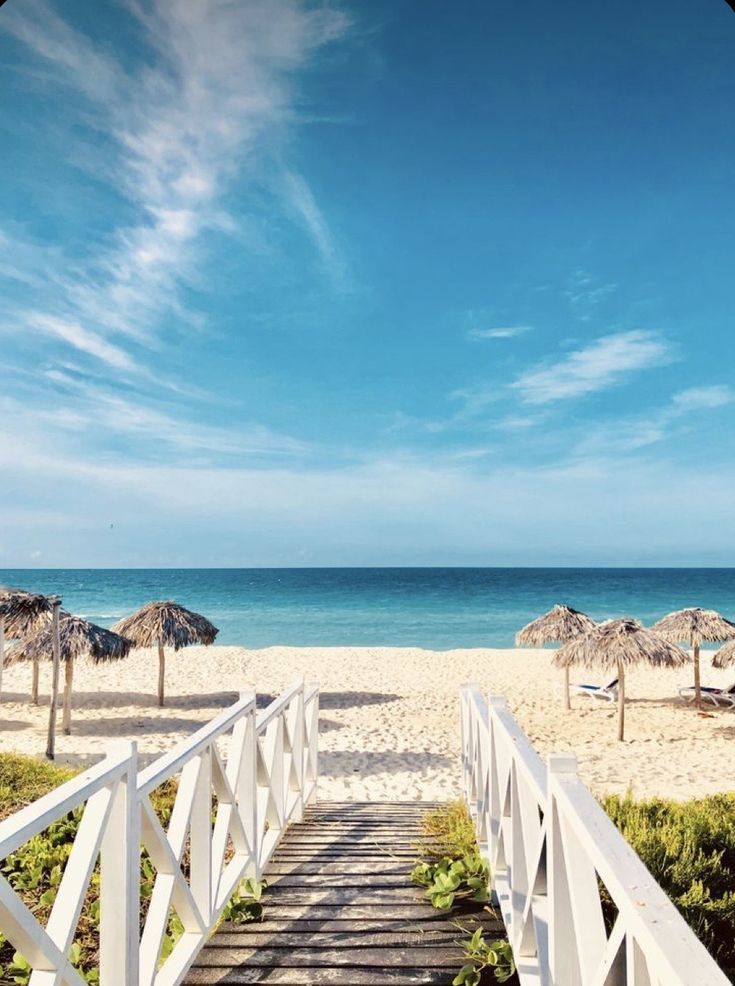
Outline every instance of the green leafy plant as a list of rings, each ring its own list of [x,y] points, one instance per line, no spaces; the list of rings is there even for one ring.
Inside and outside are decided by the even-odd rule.
[[[267,885],[266,881],[258,881],[250,877],[242,880],[237,890],[223,910],[220,921],[238,924],[261,920],[263,911],[262,896]]]
[[[451,802],[425,814],[422,819],[422,838],[417,847],[424,858],[414,866],[411,875],[413,882],[425,888],[425,894],[435,908],[446,913],[459,906],[467,907],[486,904],[489,899],[490,875],[488,864],[479,853],[474,824],[464,802]],[[454,986],[477,986],[491,974],[497,982],[506,983],[516,974],[510,944],[504,940],[486,941],[481,924],[471,933],[460,925],[456,926],[469,938],[456,944],[462,948],[465,962],[453,980]],[[492,911],[486,906],[484,911]]]
[[[476,850],[460,859],[444,858],[435,863],[421,862],[414,867],[411,876],[414,882],[426,888],[425,893],[434,907],[442,911],[449,911],[458,900],[468,900],[479,903],[487,902],[489,898],[489,867]]]
[[[65,815],[0,862],[0,872],[43,925],[48,919],[64,872],[83,811],[81,806]],[[76,771],[15,754],[0,754],[0,818],[5,817],[73,777]],[[83,905],[69,956],[72,964],[89,986],[98,985],[99,866],[92,873],[86,900]],[[222,913],[221,920],[236,923],[259,920],[262,914],[263,884],[248,877],[242,881]],[[33,971],[25,957],[0,933],[0,986],[26,986]],[[177,791],[176,780],[169,780],[151,794],[151,803],[163,826],[167,828]],[[141,852],[140,888],[141,922],[145,920],[156,874],[148,854]],[[171,912],[162,947],[162,961],[170,954],[184,930],[177,913]],[[182,860],[182,870],[187,876],[189,862],[187,849]]]
[[[486,977],[485,972],[491,970],[496,982],[507,983],[514,975],[516,970],[511,948],[507,940],[486,941],[482,927],[478,927],[467,940],[456,943],[462,947],[464,956],[467,960],[453,980],[453,986],[478,986]]]

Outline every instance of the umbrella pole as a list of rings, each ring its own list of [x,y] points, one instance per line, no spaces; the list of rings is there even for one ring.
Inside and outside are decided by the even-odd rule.
[[[618,663],[618,741],[624,741],[624,723],[625,689],[624,666],[621,660]]]
[[[56,719],[58,695],[60,652],[59,601],[53,603],[52,618],[52,687],[51,692],[46,754],[47,759],[51,760],[55,759],[55,745]]]
[[[31,695],[31,704],[35,705],[39,705],[39,665],[40,663],[38,657],[34,657],[32,661],[32,672]]]
[[[564,669],[564,708],[567,712],[571,709],[570,696],[570,673],[569,668],[567,665]]]
[[[700,666],[700,647],[699,642],[695,642],[693,646],[694,674],[695,704],[697,709],[701,709],[701,689]]]
[[[163,643],[159,639],[158,646],[159,663],[158,686],[158,703],[159,707],[163,707],[164,703],[165,671],[165,657]]]
[[[65,735],[70,735],[71,731],[71,708],[73,677],[73,657],[69,655],[65,663],[65,682],[63,700],[62,729]]]

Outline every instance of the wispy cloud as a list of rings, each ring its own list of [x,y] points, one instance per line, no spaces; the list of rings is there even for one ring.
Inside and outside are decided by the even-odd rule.
[[[726,385],[712,385],[685,389],[674,394],[665,406],[651,410],[645,415],[617,419],[613,421],[596,422],[592,431],[581,440],[574,453],[579,456],[633,452],[656,444],[679,433],[693,415],[703,411],[719,409],[735,402],[735,392]]]
[[[584,269],[577,269],[568,277],[567,286],[564,294],[572,314],[581,321],[586,322],[591,320],[604,300],[618,289],[616,283],[605,283]]]
[[[467,331],[466,338],[472,341],[488,340],[507,339],[516,338],[529,332],[532,327],[528,325],[515,325],[513,326],[505,326],[490,328],[472,328]]]
[[[326,270],[335,282],[341,282],[345,274],[345,263],[334,242],[333,236],[310,187],[302,176],[291,170],[286,170],[283,177],[287,198],[296,214],[300,217],[308,234],[315,246]]]
[[[76,322],[51,315],[40,313],[29,312],[27,316],[27,324],[40,332],[54,337],[67,343],[75,349],[91,356],[115,369],[133,371],[137,368],[135,362],[125,350],[115,345]]]
[[[539,405],[581,397],[610,388],[624,381],[631,373],[660,366],[672,360],[674,354],[671,344],[658,334],[650,331],[637,330],[603,336],[584,348],[575,350],[556,362],[531,369],[521,374],[511,385],[525,404]]]
[[[735,393],[728,385],[712,385],[706,386],[689,388],[675,394],[672,400],[673,409],[679,412],[701,409],[713,409],[726,406],[735,401]]]
[[[125,454],[131,462],[177,462],[183,457],[192,464],[229,466],[267,459],[294,459],[313,451],[307,443],[254,422],[239,422],[231,427],[194,421],[184,409],[169,401],[151,401],[134,392],[122,393],[90,382],[87,378],[57,369],[49,369],[43,373],[47,400],[32,405],[8,396],[2,399],[2,424],[0,431],[4,440],[12,440],[12,435],[21,435],[43,455],[45,449],[52,447],[67,454],[71,461],[93,447],[100,430],[106,434],[116,455]],[[104,460],[111,456],[107,448],[100,454]]]
[[[46,0],[28,0],[3,11],[0,28],[15,36],[44,66],[46,79],[83,97],[77,108],[86,125],[94,128],[105,143],[106,172],[137,218],[117,228],[85,258],[76,261],[32,312],[16,313],[16,324],[52,333],[77,350],[120,369],[134,369],[136,359],[126,366],[118,348],[157,346],[164,318],[173,314],[180,325],[200,327],[202,314],[185,306],[181,289],[197,282],[206,254],[205,233],[236,229],[238,219],[227,212],[224,197],[231,184],[258,152],[262,160],[281,141],[294,112],[294,77],[318,48],[344,35],[349,25],[346,15],[330,7],[318,8],[286,0],[256,0],[234,4],[213,0],[128,0],[124,7],[155,57],[131,68],[63,19]],[[335,270],[340,262],[326,221],[304,179],[293,172],[285,198],[306,225],[321,257]],[[5,269],[6,276],[23,279],[23,269]]]

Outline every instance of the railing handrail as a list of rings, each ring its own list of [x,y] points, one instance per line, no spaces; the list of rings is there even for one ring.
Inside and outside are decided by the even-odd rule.
[[[304,689],[304,684],[303,679],[299,679],[286,688],[280,695],[275,698],[257,715],[256,722],[256,731],[260,734],[264,731],[272,720],[279,715],[282,710],[291,702],[293,698],[299,691]]]
[[[289,823],[302,819],[304,807],[317,797],[319,686],[297,680],[258,714],[255,692],[242,693],[235,703],[138,773],[136,744],[119,742],[102,761],[0,822],[0,861],[73,809],[84,807],[46,927],[41,924],[4,875],[0,872],[0,929],[35,970],[30,980],[84,986],[68,955],[95,866],[100,862],[99,909],[100,986],[178,986],[245,875],[259,879]],[[148,795],[176,774],[179,779],[168,825],[164,829]],[[140,922],[140,848],[146,849],[156,873],[141,935]],[[172,907],[183,923],[183,933],[165,959],[160,958]],[[188,877],[181,867],[187,858]]]
[[[169,751],[163,754],[138,774],[137,789],[140,796],[149,793],[180,770],[184,763],[200,752],[214,740],[228,731],[234,723],[255,707],[255,694],[249,693],[241,696],[238,700]]]
[[[657,965],[667,970],[667,983],[683,982],[695,986],[727,982],[711,956],[690,929],[683,917],[636,853],[577,774],[551,770],[548,775],[556,798],[565,811],[565,819],[574,830],[617,908],[624,901],[626,921],[637,939],[649,953],[655,953]]]
[[[541,806],[545,803],[547,788],[547,770],[542,759],[529,739],[509,711],[504,698],[490,695],[488,716],[501,725],[505,737],[511,745],[516,762],[532,786]]]
[[[617,985],[644,982],[653,986],[725,986],[729,981],[665,893],[577,774],[574,755],[551,755],[546,766],[499,696],[485,700],[476,684],[461,689],[462,725],[462,758],[466,796],[477,825],[479,845],[490,863],[492,879],[514,953],[521,983],[548,986],[599,986],[611,972]],[[604,885],[618,913],[609,937],[604,924],[599,881]]]
[[[125,749],[109,751],[103,760],[17,811],[0,822],[0,860],[6,857],[39,833],[87,800],[96,793],[125,774],[130,755],[128,744],[121,744]]]

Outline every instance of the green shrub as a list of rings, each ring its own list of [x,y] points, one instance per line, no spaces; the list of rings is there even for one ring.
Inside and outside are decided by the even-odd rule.
[[[47,921],[57,893],[83,811],[80,807],[68,813],[0,862],[0,871],[43,925]],[[0,801],[2,817],[9,815],[73,777],[76,771],[15,754],[0,754]],[[92,874],[86,900],[81,912],[70,956],[73,964],[88,983],[98,984],[99,865]],[[263,885],[251,879],[242,882],[224,909],[221,920],[237,923],[259,919],[262,913],[261,897]],[[32,971],[27,962],[0,933],[0,984],[27,985]],[[151,803],[162,825],[167,827],[178,787],[174,779],[161,784],[151,795]],[[141,927],[145,917],[156,874],[146,852],[141,853]],[[162,947],[162,960],[169,955],[183,931],[179,918],[172,912]],[[188,853],[184,854],[182,870],[188,872]]]
[[[27,756],[17,754],[3,753],[0,756],[0,820],[7,817],[76,775],[78,771],[72,768],[59,766]]]
[[[682,914],[696,935],[735,983],[735,794],[719,794],[686,802],[658,799],[635,801],[630,797],[609,796],[602,802],[605,810]]]

